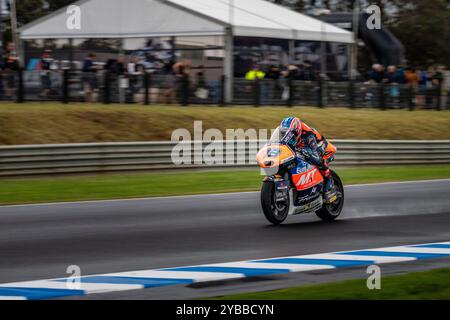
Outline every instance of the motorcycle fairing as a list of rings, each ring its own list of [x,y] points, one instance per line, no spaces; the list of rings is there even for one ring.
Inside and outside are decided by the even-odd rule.
[[[314,212],[320,209],[323,204],[322,192],[324,179],[316,167],[298,158],[298,163],[296,167],[290,170],[293,182],[297,188],[291,190],[290,201],[290,206],[291,204],[289,215],[293,215]]]
[[[323,188],[323,184],[319,184],[309,189],[298,191],[294,190],[294,206],[299,207],[306,205],[312,202],[317,199],[317,198],[322,197],[321,191]]]
[[[314,200],[306,204],[299,206],[295,206],[293,200],[295,196],[296,191],[291,189],[290,191],[290,195],[289,199],[290,203],[290,207],[288,215],[296,215],[301,214],[312,213],[322,208],[323,204],[323,198],[320,196],[318,197]]]
[[[327,143],[323,158],[330,161],[334,158],[335,153],[337,152],[337,148],[330,142],[327,142]]]
[[[270,144],[263,147],[258,153],[256,159],[260,167],[264,169],[271,168],[278,168],[282,165],[291,161],[295,159],[295,155],[291,148],[286,145],[280,144]]]
[[[318,168],[300,159],[296,168],[291,169],[292,180],[297,190],[297,191],[301,191],[310,189],[324,182],[323,177]]]
[[[281,179],[280,180],[276,180],[275,182],[275,186],[277,190],[288,190],[289,188],[289,180],[285,180]]]

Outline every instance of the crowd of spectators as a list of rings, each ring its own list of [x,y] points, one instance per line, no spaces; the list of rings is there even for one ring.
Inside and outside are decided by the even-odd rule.
[[[285,66],[279,67],[281,66],[271,65],[267,66],[266,68],[256,63],[246,74],[245,79],[251,81],[257,78],[261,80],[264,79],[274,80],[287,79],[308,81],[312,81],[317,80],[320,75],[317,69],[316,70],[309,61],[304,61],[306,62],[296,65],[292,64]]]
[[[380,91],[375,88],[384,83],[387,102],[395,105],[399,105],[399,100],[406,97],[412,88],[414,104],[430,107],[436,104],[437,96],[445,96],[446,84],[445,68],[442,66],[431,67],[426,70],[417,70],[411,67],[395,66],[389,66],[385,67],[380,64],[374,64],[371,70],[367,73],[366,77],[359,80],[365,83],[365,86],[359,88],[365,88],[364,99],[374,106],[379,102],[375,101],[374,97],[379,95]],[[260,100],[270,98],[285,100],[290,99],[290,92],[289,81],[294,80],[307,81],[328,80],[328,76],[324,75],[308,61],[297,65],[278,66],[274,65],[265,66],[258,64],[254,64],[245,75],[245,79],[249,84],[245,87],[246,93],[253,92],[253,87],[250,82],[254,83],[257,80],[271,80],[271,84],[267,81],[261,81],[260,88]]]
[[[415,96],[416,103],[427,106],[433,105],[433,99],[438,95],[442,95],[446,85],[445,72],[445,68],[442,66],[430,67],[425,70],[416,70],[415,68],[400,66],[389,66],[386,68],[380,64],[373,64],[371,70],[367,73],[366,84],[385,84],[389,90],[389,96],[394,99],[399,97],[403,88],[412,89]]]
[[[443,85],[444,79],[444,66],[431,67],[426,70],[417,70],[413,68],[400,66],[389,66],[386,68],[379,64],[374,64],[367,75],[367,82],[372,83],[401,84],[408,84],[414,86],[422,86],[426,87],[432,86]]]
[[[39,85],[37,97],[41,99],[50,99],[62,94],[63,70],[70,69],[75,71],[71,76],[70,85],[77,84],[79,89],[75,91],[83,93],[85,102],[98,102],[101,85],[105,86],[105,74],[107,73],[109,77],[110,94],[118,96],[118,100],[125,102],[134,102],[137,96],[142,96],[144,85],[144,75],[148,73],[157,74],[162,77],[158,78],[157,88],[152,88],[156,102],[169,104],[181,102],[187,104],[190,98],[190,93],[194,92],[194,98],[207,99],[210,94],[210,89],[207,84],[205,67],[202,65],[192,68],[192,62],[188,60],[170,62],[157,72],[145,69],[145,63],[140,56],[132,55],[118,54],[116,58],[111,58],[104,61],[99,61],[95,53],[88,53],[81,62],[73,61],[72,66],[67,61],[63,62],[54,58],[51,50],[45,50],[39,57],[32,59],[34,63],[30,63],[26,70],[31,71],[35,80],[38,75]],[[14,44],[10,43],[1,58],[0,67],[0,97],[5,100],[16,99],[18,85],[18,75],[21,68]]]
[[[170,104],[180,102],[183,104],[189,104],[190,92],[195,92],[195,97],[200,97],[199,90],[203,90],[201,97],[206,99],[209,93],[205,78],[205,68],[201,66],[196,67],[196,80],[192,82],[191,77],[192,62],[188,60],[184,60],[169,63],[163,67],[163,69],[156,73],[146,69],[141,57],[135,56],[127,56],[120,53],[116,59],[110,59],[104,64],[95,62],[96,56],[93,54],[88,54],[84,60],[82,67],[84,90],[86,97],[86,101],[90,102],[94,100],[93,93],[98,90],[98,73],[102,70],[109,73],[112,87],[124,92],[126,102],[134,102],[136,96],[143,92],[144,84],[144,74],[149,73],[165,76],[158,78],[159,83],[153,88],[154,98],[158,103]]]
[[[193,99],[206,101],[212,94],[213,89],[206,80],[206,68],[201,65],[193,68],[190,60],[171,61],[166,64],[157,72],[148,70],[141,56],[120,54],[105,61],[98,61],[96,55],[92,53],[87,54],[78,66],[68,65],[54,59],[51,50],[45,50],[37,60],[33,70],[39,74],[39,98],[47,99],[61,91],[62,69],[77,69],[77,82],[86,102],[99,102],[101,86],[106,86],[105,73],[109,75],[110,94],[118,97],[117,101],[126,102],[134,102],[138,96],[142,101],[145,74],[150,73],[158,75],[152,83],[151,92],[153,101],[164,104],[180,103],[184,105],[189,103]],[[366,76],[364,81],[366,85],[386,84],[388,97],[395,100],[404,92],[405,88],[413,88],[416,102],[422,105],[429,105],[433,104],[437,91],[443,93],[445,89],[445,70],[443,66],[431,67],[426,70],[417,70],[413,68],[401,66],[384,66],[380,64],[374,64]],[[253,91],[253,84],[249,83],[258,80],[271,80],[263,82],[260,88],[262,100],[271,95],[275,95],[282,100],[288,100],[290,96],[289,81],[316,81],[322,78],[327,79],[314,64],[308,61],[302,63],[283,66],[254,64],[245,75],[245,80],[248,84],[237,89],[248,93]],[[17,73],[20,69],[19,58],[15,49],[14,44],[10,43],[4,51],[0,64],[1,71],[0,86],[0,96],[7,100],[13,99],[17,88]],[[366,94],[373,97],[376,93],[369,90]]]
[[[290,98],[290,90],[289,83],[291,80],[308,81],[313,81],[318,80],[321,76],[319,71],[308,60],[303,63],[297,64],[298,65],[291,64],[284,66],[271,65],[265,66],[258,64],[254,64],[252,68],[245,74],[245,80],[249,82],[253,82],[256,80],[268,80],[274,84],[272,90],[268,89],[267,82],[260,83],[260,99],[262,103],[268,102],[266,100],[282,98],[280,99],[286,101]],[[252,91],[252,87],[249,83],[246,87],[247,94]]]
[[[98,72],[101,70],[108,72],[113,83],[124,90],[126,102],[133,102],[136,96],[143,92],[144,84],[144,76],[147,72],[161,77],[157,78],[158,83],[153,86],[152,91],[155,100],[159,103],[171,104],[174,103],[188,104],[193,91],[195,97],[201,99],[208,99],[209,91],[205,76],[205,69],[203,65],[197,66],[193,72],[191,60],[183,60],[175,62],[171,62],[163,66],[163,70],[157,72],[146,70],[146,69],[141,57],[135,56],[127,56],[123,54],[118,55],[117,59],[110,59],[104,64],[95,63],[95,55],[90,54],[84,59],[82,70],[83,76],[84,90],[87,95],[97,90],[98,86]],[[195,80],[191,81],[192,74],[195,74]],[[86,96],[86,100],[91,100],[91,97]]]

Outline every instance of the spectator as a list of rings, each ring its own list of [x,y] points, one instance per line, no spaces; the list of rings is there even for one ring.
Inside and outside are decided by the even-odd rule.
[[[441,66],[435,68],[435,72],[432,74],[431,78],[433,86],[437,86],[442,87],[444,80],[444,68]]]
[[[274,93],[277,97],[280,91],[283,90],[283,86],[280,80],[281,76],[281,71],[279,67],[274,65],[271,65],[266,75],[266,79],[269,79],[273,81],[274,83]]]
[[[403,66],[399,66],[397,69],[396,67],[395,76],[396,83],[401,84],[405,84],[406,82],[405,76],[405,72]]]
[[[168,104],[172,104],[176,103],[177,91],[177,80],[174,73],[174,68],[175,63],[171,62],[170,62],[166,64],[165,64],[163,68],[164,75],[165,75],[163,88],[162,89],[162,94],[159,95],[158,101],[160,101],[160,103]]]
[[[127,72],[129,76],[133,76],[142,75],[143,68],[139,58],[140,57],[134,56],[128,64],[127,68]]]
[[[287,70],[283,72],[284,77],[287,79],[294,80],[298,80],[297,78],[299,73],[299,69],[297,66],[293,65],[288,65],[287,68]]]
[[[251,70],[246,73],[245,79],[249,81],[255,81],[256,79],[261,80],[265,78],[266,76],[265,72],[261,70],[259,65],[257,64],[255,64]]]
[[[186,60],[182,60],[184,61],[180,61],[173,64],[173,68],[172,66],[175,76],[176,76],[180,78],[184,77],[190,73],[191,62]]]
[[[367,74],[367,80],[366,84],[371,85],[366,90],[364,98],[365,102],[369,105],[374,107],[376,102],[374,98],[377,94],[378,90],[375,86],[383,82],[384,76],[384,66],[380,64],[373,64],[370,71]]]
[[[398,67],[390,65],[392,66],[388,66],[387,71],[384,75],[383,83],[384,82],[390,84],[399,84],[400,82],[399,73],[397,73],[397,68]]]
[[[115,73],[120,76],[125,74],[125,69],[126,59],[125,55],[121,54],[119,54],[116,61],[115,68]]]
[[[269,66],[269,69],[266,75],[267,80],[268,79],[275,80],[275,81],[279,80],[281,75],[281,71],[280,68],[274,65],[270,65],[272,66]]]
[[[293,78],[296,80],[301,80],[299,81],[305,80],[305,65],[302,63],[300,63],[297,67],[296,65],[296,70],[293,70],[294,72]]]
[[[190,78],[190,74],[191,62],[187,60],[178,62],[173,65],[173,69],[176,80],[177,86],[177,90],[180,102],[184,106],[189,105]]]
[[[439,109],[440,108],[442,104],[442,100],[444,85],[445,78],[444,75],[444,67],[440,66],[439,66],[435,68],[435,72],[433,74],[431,78],[434,93],[437,104],[437,108]]]
[[[310,61],[305,61],[304,64],[303,79],[307,81],[315,81],[316,79],[316,73]]]
[[[104,70],[106,71],[113,72],[114,68],[115,68],[116,62],[118,60],[112,59],[108,59],[104,66]]]
[[[85,100],[90,103],[94,102],[94,93],[97,88],[97,72],[98,68],[95,64],[95,60],[96,56],[91,52],[84,60],[82,69],[83,75],[83,84],[85,95]]]
[[[426,108],[431,108],[433,103],[433,83],[432,79],[434,72],[434,68],[430,67],[429,67],[426,72],[425,74],[426,78],[425,85],[425,104]]]
[[[394,84],[404,84],[405,82],[405,75],[402,67],[397,68],[396,66],[388,66],[386,74],[384,76],[384,81],[385,83]]]
[[[124,75],[125,71],[125,56],[121,54],[120,54],[117,59],[108,59],[108,60],[104,66],[104,70],[116,75]]]
[[[205,69],[203,65],[201,65],[197,68],[200,70],[196,73],[196,85],[195,96],[199,99],[204,100],[208,98],[209,94],[209,89],[206,82]]]
[[[372,69],[368,74],[368,82],[371,83],[380,83],[383,81],[384,75],[384,67],[380,64],[374,64],[372,65]]]
[[[411,68],[406,68],[405,71],[405,80],[406,84],[410,85],[414,87],[417,87],[419,83],[419,77],[415,69]]]
[[[49,95],[51,90],[51,73],[52,65],[54,64],[54,60],[51,55],[51,50],[45,50],[41,58],[40,63],[41,75],[41,79],[42,91],[39,96],[42,98],[48,98]]]
[[[414,106],[416,105],[420,95],[414,95],[417,93],[419,85],[419,76],[415,69],[409,67],[405,69],[405,82],[413,94],[412,100],[410,103]]]
[[[6,78],[5,99],[11,99],[14,90],[16,86],[16,74],[20,69],[19,58],[16,52],[14,43],[9,43],[7,47],[6,53],[3,64],[4,72]]]
[[[130,83],[129,94],[130,92],[130,96],[132,102],[135,94],[139,92],[140,88],[139,83],[140,76],[142,76],[144,71],[141,63],[139,57],[136,56],[132,58],[132,59],[128,64],[127,68],[127,72],[129,79]]]
[[[299,72],[299,68],[297,66],[293,65],[288,65],[285,71],[284,70],[281,74],[284,78],[285,79],[285,83],[282,94],[282,100],[285,101],[289,100],[291,97],[291,90],[290,85],[293,81],[298,79]]]
[[[394,106],[398,106],[398,99],[400,95],[400,90],[398,84],[402,81],[401,76],[402,75],[396,71],[398,71],[396,67],[391,65],[392,66],[388,66],[387,71],[384,77],[383,82],[389,84],[390,86],[389,94],[391,99],[390,99],[392,104],[393,102]]]
[[[266,73],[261,69],[260,65],[256,64],[254,64],[251,70],[248,71],[245,76],[246,81],[253,82],[266,78]],[[258,86],[260,92],[259,93],[259,98],[260,102],[264,102],[264,98],[266,97],[267,91],[265,84],[266,83],[263,83]],[[254,83],[245,86],[245,90],[247,94],[253,94],[255,92],[254,89],[256,90]]]
[[[207,87],[206,83],[205,68],[203,65],[201,65],[197,68],[199,69],[197,73],[196,72],[197,84],[197,88],[205,88]]]
[[[424,86],[422,87],[426,88],[428,80],[428,75],[427,71],[423,70],[418,72],[419,80],[419,86]]]
[[[428,72],[424,70],[419,70],[421,71],[417,71],[418,79],[418,100],[417,104],[424,105],[425,101],[426,93],[427,89],[427,85],[429,76],[428,77]]]

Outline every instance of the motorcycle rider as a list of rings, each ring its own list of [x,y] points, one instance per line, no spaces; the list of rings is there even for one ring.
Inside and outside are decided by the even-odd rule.
[[[315,129],[310,127],[305,123],[296,117],[290,117],[282,120],[280,127],[281,140],[293,148],[297,154],[301,155],[310,163],[318,167],[325,180],[324,193],[324,199],[326,203],[332,203],[336,198],[337,193],[334,187],[334,183],[326,160],[323,158],[328,144],[326,139]]]

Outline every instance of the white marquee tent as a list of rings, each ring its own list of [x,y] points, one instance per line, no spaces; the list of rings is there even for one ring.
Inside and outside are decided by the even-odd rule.
[[[73,4],[80,6],[81,12],[81,28],[72,30],[65,27],[68,16],[65,8],[50,15],[24,26],[21,30],[21,39],[80,38],[119,38],[142,37],[177,36],[221,35],[226,34],[226,28],[232,26],[234,35],[238,36],[259,37],[352,43],[352,33],[321,21],[263,0],[234,0],[234,7],[230,9],[233,0],[82,0]]]
[[[65,8],[35,21],[19,29],[21,40],[34,39],[73,39],[96,38],[133,38],[175,36],[224,36],[226,49],[225,74],[232,75],[233,36],[276,38],[281,39],[347,43],[353,43],[353,37],[352,33],[308,16],[287,9],[264,0],[83,0],[73,3],[80,7],[80,29],[71,29],[66,26],[70,15]],[[231,95],[230,89],[227,95]]]

